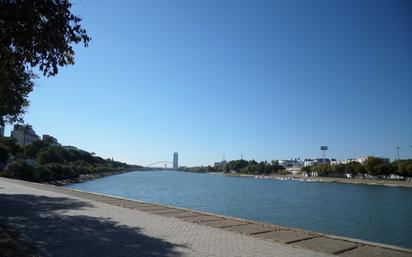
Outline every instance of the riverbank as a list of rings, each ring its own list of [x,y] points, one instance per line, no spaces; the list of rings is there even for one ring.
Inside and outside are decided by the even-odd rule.
[[[108,176],[111,176],[134,171],[136,170],[121,170],[123,171],[104,172],[100,173],[84,174],[79,175],[79,177],[71,179],[60,180],[47,182],[43,182],[43,184],[46,184],[58,186],[62,186],[75,183],[80,183]]]
[[[402,187],[406,187],[411,188],[412,186],[412,181],[392,180],[367,179],[359,179],[339,178],[327,178],[322,177],[320,178],[316,178],[319,179],[319,182],[338,183],[360,184],[372,185],[381,186],[389,186]],[[309,178],[302,178],[305,180],[309,180],[314,178],[307,177]]]
[[[0,204],[3,208],[0,214],[0,221],[14,225],[32,240],[39,243],[40,250],[48,251],[54,256],[114,256],[205,256],[331,256],[336,255],[350,257],[371,256],[412,257],[412,251],[408,249],[339,237],[331,236],[313,232],[245,220],[203,212],[132,200],[30,182],[0,178]]]
[[[309,182],[339,183],[354,184],[359,184],[379,186],[383,186],[402,187],[412,188],[412,181],[394,180],[369,179],[356,179],[344,178],[322,177],[308,177],[288,175],[255,175],[251,174],[231,173],[226,174],[224,173],[210,173],[212,174],[229,176],[248,177],[259,179],[266,179],[289,180],[293,180]]]

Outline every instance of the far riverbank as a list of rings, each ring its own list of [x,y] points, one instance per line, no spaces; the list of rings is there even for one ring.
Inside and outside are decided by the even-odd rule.
[[[324,177],[308,177],[288,175],[255,175],[251,174],[231,173],[230,174],[215,172],[210,172],[210,174],[222,175],[226,176],[249,177],[259,179],[266,179],[289,180],[295,180],[309,182],[337,183],[355,184],[359,184],[379,186],[404,187],[408,188],[412,188],[412,181],[395,180],[373,179],[359,179]],[[45,184],[49,184],[58,186],[62,186],[74,183],[80,183],[101,178],[120,174],[133,171],[137,171],[134,169],[132,170],[128,170],[108,172],[97,173],[91,174],[83,174],[76,178],[72,179],[61,180],[48,182],[44,182]]]
[[[260,175],[246,174],[232,173],[228,174],[220,173],[212,173],[215,174],[219,174],[227,176],[251,177],[258,179],[266,179],[289,180],[294,180],[312,182],[336,183],[357,184],[373,185],[378,186],[382,186],[403,187],[412,188],[412,181],[395,180],[373,179],[356,179],[344,178],[322,177],[308,177],[288,175]]]

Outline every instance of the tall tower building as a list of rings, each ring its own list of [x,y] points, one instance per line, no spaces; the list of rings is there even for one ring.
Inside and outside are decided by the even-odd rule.
[[[176,170],[178,169],[178,152],[174,152],[173,157],[173,169]]]
[[[34,131],[30,125],[23,125],[16,124],[14,127],[10,137],[14,138],[17,140],[17,144],[21,145],[25,145],[33,143],[35,141],[40,140],[40,138]]]

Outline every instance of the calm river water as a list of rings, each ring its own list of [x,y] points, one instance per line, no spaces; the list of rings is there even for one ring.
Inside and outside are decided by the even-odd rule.
[[[268,180],[240,177],[231,177],[219,175],[164,171],[137,171],[103,178],[78,184],[71,184],[66,187],[76,189],[141,200],[221,214],[326,233],[390,244],[405,247],[412,248],[412,189],[408,188],[330,183],[291,181]]]

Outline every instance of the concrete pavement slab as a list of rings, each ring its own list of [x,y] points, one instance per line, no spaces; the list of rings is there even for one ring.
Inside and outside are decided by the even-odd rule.
[[[148,205],[150,206],[136,206],[129,209],[131,209],[143,211],[160,210],[169,210],[169,208],[160,206],[152,205],[153,206]]]
[[[167,213],[161,214],[162,216],[178,218],[190,217],[199,216],[200,214],[194,212],[184,211],[183,212],[173,213]]]
[[[297,242],[291,244],[293,245],[312,250],[320,252],[335,254],[341,252],[357,247],[358,245],[354,243],[346,241],[323,237],[318,237],[320,238],[315,238],[307,240]]]
[[[178,213],[182,213],[182,210],[175,209],[171,208],[166,208],[168,209],[162,209],[148,210],[147,212],[154,214],[163,214]]]
[[[295,230],[277,230],[279,231],[275,231],[253,235],[257,237],[275,241],[285,243],[290,243],[307,239],[313,238],[314,236],[315,235],[311,234]]]
[[[339,254],[339,256],[348,257],[412,257],[412,253],[408,253],[389,249],[386,249],[378,247],[367,246],[363,246],[356,249]]]
[[[244,234],[250,235],[253,234],[268,232],[276,230],[276,228],[274,227],[265,226],[256,224],[244,224],[246,225],[242,225],[230,227],[223,228],[226,230],[237,232]]]
[[[185,221],[197,223],[198,222],[212,221],[223,220],[223,218],[221,217],[209,215],[201,215],[199,216],[189,217],[181,218]]]
[[[200,222],[199,224],[208,226],[218,228],[230,227],[232,226],[243,225],[248,224],[248,223],[237,220],[231,219],[224,219],[222,220],[212,221]]]

